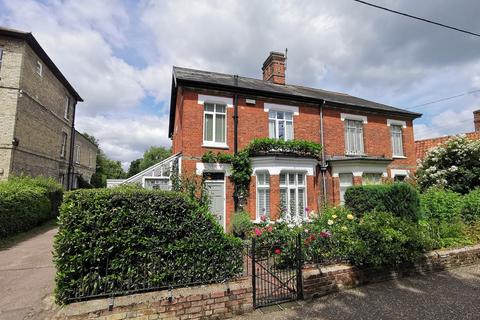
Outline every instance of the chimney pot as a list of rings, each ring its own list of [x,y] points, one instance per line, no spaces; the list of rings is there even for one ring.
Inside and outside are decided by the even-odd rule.
[[[474,117],[474,122],[475,132],[480,132],[480,108],[479,110],[473,111]]]
[[[285,84],[285,61],[286,59],[284,53],[274,52],[272,51],[267,58],[263,64],[262,70],[263,72],[263,80],[283,85]]]

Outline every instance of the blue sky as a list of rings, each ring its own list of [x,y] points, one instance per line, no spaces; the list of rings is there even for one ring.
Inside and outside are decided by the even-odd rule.
[[[261,78],[261,66],[269,51],[283,51],[287,46],[289,51],[287,82],[342,92],[403,108],[411,108],[420,104],[480,88],[480,39],[367,7],[350,0],[322,1],[245,0],[173,1],[131,1],[109,0],[63,1],[55,0],[33,1],[0,0],[0,25],[32,32],[43,47],[85,100],[78,108],[77,128],[96,136],[108,156],[122,162],[125,167],[151,145],[170,146],[167,134],[171,71],[175,65]],[[472,111],[480,108],[480,94],[474,94],[412,110],[425,114],[415,124],[416,139],[473,131]],[[480,3],[476,1],[426,0],[419,2],[391,0],[371,0],[378,4],[480,33]]]

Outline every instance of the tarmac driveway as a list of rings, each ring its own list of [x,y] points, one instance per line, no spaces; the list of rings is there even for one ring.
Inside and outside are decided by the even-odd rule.
[[[11,320],[22,319],[50,319],[48,309],[53,306],[52,295],[54,284],[54,267],[52,261],[52,254],[53,236],[58,232],[56,228],[52,227],[38,234],[7,249],[0,251],[0,319]]]
[[[328,319],[343,320],[409,319],[432,320],[453,320],[457,319],[468,320],[480,319],[480,264],[448,271],[420,276],[405,278],[387,282],[373,284],[330,295],[307,302],[296,302],[297,306],[290,306],[281,311],[279,306],[259,309],[252,314],[243,316],[238,319],[273,319],[277,320],[290,319],[315,319],[324,320]]]

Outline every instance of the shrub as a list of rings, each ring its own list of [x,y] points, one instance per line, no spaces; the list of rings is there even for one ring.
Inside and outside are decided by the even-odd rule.
[[[231,227],[231,232],[234,236],[239,237],[243,239],[251,232],[254,224],[251,221],[250,216],[248,212],[243,211],[241,212],[235,213],[232,218]]]
[[[301,140],[287,140],[287,141],[269,138],[257,138],[250,143],[245,150],[249,153],[250,156],[266,154],[279,152],[283,154],[288,153],[295,155],[301,156],[305,156],[319,159],[321,156],[322,146],[319,144],[311,141]]]
[[[360,186],[353,186],[347,189],[344,196],[345,200],[345,206],[351,210],[359,217],[363,216],[367,212],[375,210],[380,211],[385,211],[385,195],[390,185],[362,185]]]
[[[390,213],[373,211],[364,215],[357,228],[356,234],[360,241],[355,243],[356,247],[352,251],[350,258],[351,262],[357,265],[365,266],[375,268],[379,268],[383,266],[396,266],[403,263],[411,263],[416,261],[425,250],[428,240],[417,224],[413,223],[408,219],[397,217]]]
[[[327,208],[311,223],[305,226],[304,235],[304,246],[307,260],[312,262],[319,263],[342,261],[348,260],[353,254],[353,250],[357,247],[358,238],[356,236],[356,229],[358,220],[350,210],[340,207],[335,208]]]
[[[438,188],[431,188],[421,195],[421,209],[425,218],[430,221],[439,222],[443,221],[448,222],[452,221],[454,218],[459,216],[461,208],[461,195],[452,191],[442,189]]]
[[[469,244],[463,231],[464,226],[460,218],[460,213],[462,205],[462,199],[461,195],[452,191],[436,188],[431,188],[421,195],[421,207],[425,219],[422,223],[428,231],[433,243],[433,249],[455,246],[458,245]]]
[[[461,214],[463,220],[468,223],[473,223],[480,220],[480,188],[478,188],[463,196],[462,206],[460,214]]]
[[[384,205],[387,211],[392,213],[398,217],[403,217],[408,219],[412,221],[417,221],[421,218],[420,201],[420,197],[418,192],[415,188],[410,185],[406,183],[395,183],[388,186],[385,194]]]
[[[422,190],[426,190],[431,187],[440,187],[447,188],[458,193],[465,194],[477,187],[480,187],[480,181],[478,178],[480,175],[480,140],[470,140],[464,135],[460,135],[452,138],[442,145],[430,150],[420,164],[416,173],[418,183]]]
[[[52,179],[23,177],[13,177],[8,180],[0,182],[0,238],[4,238],[18,233],[27,231],[44,222],[55,217],[58,212],[58,208],[62,200],[63,192],[62,187]]]
[[[183,194],[173,192],[125,187],[109,189],[87,189],[74,191],[67,194],[60,213],[59,230],[54,243],[54,260],[57,268],[56,279],[56,300],[63,304],[78,295],[93,295],[102,293],[123,292],[140,288],[165,286],[220,281],[235,275],[242,269],[241,241],[233,236],[226,235],[210,213],[205,208]]]
[[[345,194],[345,205],[353,211],[357,216],[361,217],[364,213],[372,211],[385,211],[390,212],[399,217],[404,217],[417,222],[421,215],[419,194],[411,185],[404,183],[394,183],[392,184],[369,185],[355,186],[348,188]]]

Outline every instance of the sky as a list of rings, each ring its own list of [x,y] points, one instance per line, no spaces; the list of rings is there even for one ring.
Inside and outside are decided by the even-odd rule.
[[[267,0],[150,1],[90,0],[76,1],[42,0],[0,0],[0,25],[31,32],[85,101],[77,105],[76,130],[94,135],[100,142],[100,147],[110,158],[121,161],[124,168],[152,145],[169,147],[168,120],[172,65],[261,78],[261,65],[270,51],[288,51],[287,83],[307,86],[342,92],[378,102],[423,113],[423,117],[414,123],[415,139],[473,131],[473,110],[480,109],[480,92],[422,107],[418,105],[480,88],[480,38],[424,23],[366,6],[350,0],[297,1]],[[421,1],[371,0],[372,3],[475,32],[480,32],[480,0],[425,0]]]

